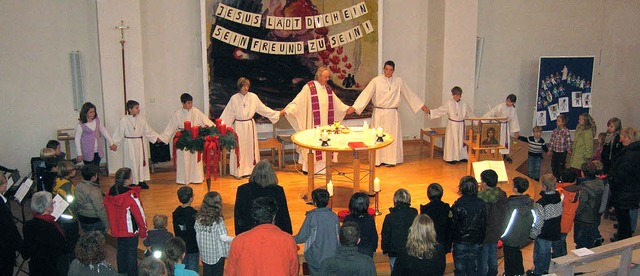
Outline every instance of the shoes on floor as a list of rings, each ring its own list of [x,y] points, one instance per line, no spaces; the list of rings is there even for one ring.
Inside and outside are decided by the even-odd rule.
[[[465,162],[465,163],[469,161],[466,159],[462,159],[458,162]]]
[[[446,163],[454,165],[458,163],[458,161],[445,161]]]
[[[150,187],[144,182],[139,182],[138,184],[141,188],[142,189],[149,189]]]

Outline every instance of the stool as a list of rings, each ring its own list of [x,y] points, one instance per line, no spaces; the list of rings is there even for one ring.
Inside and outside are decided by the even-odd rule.
[[[258,145],[260,150],[265,149],[271,149],[272,153],[272,156],[274,156],[274,150],[277,150],[278,158],[278,166],[279,170],[282,170],[283,164],[283,151],[282,144],[275,138],[269,138],[267,139],[258,141]]]
[[[442,142],[445,136],[446,128],[442,127],[437,127],[439,128],[421,128],[420,131],[420,135],[421,145],[427,143],[430,147],[430,158],[433,159],[435,149],[436,150],[442,151],[443,149],[439,147],[435,146],[439,139]],[[428,143],[427,141],[424,138],[425,134],[429,139]]]

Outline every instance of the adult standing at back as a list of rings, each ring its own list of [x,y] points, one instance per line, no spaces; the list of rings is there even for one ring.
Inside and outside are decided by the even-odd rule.
[[[82,107],[79,114],[79,122],[75,128],[75,137],[76,153],[79,155],[75,158],[78,162],[82,161],[86,164],[92,164],[99,166],[102,157],[104,157],[104,150],[102,138],[104,137],[111,150],[115,151],[117,148],[107,130],[101,122],[97,115],[96,106],[90,102],[85,102]]]
[[[394,194],[394,207],[390,208],[390,213],[385,216],[381,232],[381,246],[384,254],[388,256],[391,269],[393,273],[396,257],[406,252],[406,245],[409,229],[414,219],[418,214],[417,209],[410,207],[411,201],[411,196],[407,190],[400,188]]]
[[[183,93],[180,97],[182,107],[175,111],[160,138],[164,143],[170,143],[176,132],[185,128],[185,122],[189,121],[191,126],[208,127],[215,125],[210,119],[197,108],[193,106],[193,97],[187,93]],[[202,183],[204,179],[203,166],[201,161],[198,162],[197,153],[177,149],[175,158],[176,162],[176,183],[183,184],[198,183]]]
[[[278,208],[273,225],[274,224],[283,231],[292,234],[292,227],[286,199],[283,188],[278,185],[278,180],[274,170],[268,160],[265,159],[259,162],[254,168],[248,183],[242,185],[237,188],[236,199],[234,209],[235,234],[238,235],[251,229],[255,225],[251,213],[251,207],[249,203],[255,199],[261,197],[268,197],[272,198],[276,201]]]
[[[625,239],[632,236],[631,216],[630,211],[639,207],[640,189],[640,163],[637,161],[640,160],[640,132],[633,128],[624,128],[620,134],[620,140],[624,147],[618,154],[612,165],[609,175],[611,194],[610,200],[615,209],[618,225],[617,240]]]
[[[376,165],[384,164],[388,166],[392,166],[403,162],[403,153],[402,132],[400,118],[398,112],[398,108],[403,98],[414,113],[422,109],[426,114],[429,110],[424,103],[406,84],[402,78],[393,76],[395,69],[395,63],[390,60],[385,62],[383,69],[384,74],[373,78],[370,82],[360,94],[352,107],[360,115],[370,101],[373,103],[374,109],[372,117],[372,127],[381,127],[396,139],[392,145],[379,150],[376,156]]]

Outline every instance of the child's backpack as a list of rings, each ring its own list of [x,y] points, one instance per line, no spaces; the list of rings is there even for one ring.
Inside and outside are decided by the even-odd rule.
[[[501,239],[506,246],[515,247],[522,247],[530,243],[529,235],[534,222],[535,217],[533,207],[533,203],[531,200],[531,204],[520,204],[516,206],[509,204],[507,206],[507,211],[505,215],[506,224]]]

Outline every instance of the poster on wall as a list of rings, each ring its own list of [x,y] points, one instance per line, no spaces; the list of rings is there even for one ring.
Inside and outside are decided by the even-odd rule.
[[[347,105],[351,105],[370,80],[378,74],[378,1],[309,0],[204,0],[206,12],[203,29],[208,33],[207,52],[210,116],[215,118],[219,117],[232,95],[238,92],[236,84],[240,77],[247,77],[251,83],[250,91],[258,95],[262,102],[269,107],[277,110],[286,106],[309,80],[313,80],[317,69],[322,66],[327,67],[331,73],[330,84],[335,94]],[[372,110],[371,106],[360,115],[352,114],[347,118],[370,117]]]
[[[534,117],[534,124],[542,127],[543,131],[551,131],[556,128],[556,120],[559,115],[563,115],[567,117],[567,126],[570,130],[574,130],[578,123],[578,118],[581,113],[589,113],[593,105],[592,100],[592,90],[594,66],[594,57],[590,57],[541,57],[539,65],[538,85],[536,93],[536,107]]]

